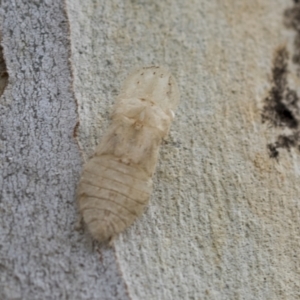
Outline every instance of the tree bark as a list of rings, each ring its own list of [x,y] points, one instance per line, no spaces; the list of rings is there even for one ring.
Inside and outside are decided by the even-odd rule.
[[[238,0],[188,1],[122,1],[68,0],[64,3],[57,1],[7,1],[2,1],[1,16],[2,45],[9,81],[0,100],[1,127],[0,154],[1,169],[0,228],[0,299],[7,299],[262,299],[300,299],[300,212],[299,197],[300,129],[299,76],[300,5],[281,0],[242,1]],[[153,64],[167,66],[178,81],[181,93],[180,104],[169,136],[161,147],[159,164],[154,179],[154,191],[145,214],[114,241],[112,248],[106,248],[92,241],[87,232],[74,230],[77,217],[75,192],[83,161],[91,155],[108,125],[111,107],[123,81],[132,69]]]

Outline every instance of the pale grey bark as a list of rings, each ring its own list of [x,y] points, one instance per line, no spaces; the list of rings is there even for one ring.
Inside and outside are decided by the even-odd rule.
[[[9,0],[2,1],[0,30],[2,30],[4,55],[9,75],[9,83],[0,100],[0,162],[1,166],[0,181],[0,300],[20,299],[24,300],[45,299],[127,299],[127,292],[115,261],[115,255],[113,250],[98,249],[87,236],[74,230],[77,217],[75,198],[75,191],[81,168],[82,160],[78,147],[73,136],[74,127],[77,121],[76,103],[72,89],[72,77],[68,60],[70,52],[68,22],[63,1],[23,1]]]

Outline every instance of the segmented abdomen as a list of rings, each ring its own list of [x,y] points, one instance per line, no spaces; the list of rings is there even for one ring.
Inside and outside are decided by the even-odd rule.
[[[78,194],[79,208],[83,218],[92,236],[101,241],[107,240],[121,232],[131,224],[143,211],[146,204],[148,203],[152,188],[152,180],[146,172],[134,165],[129,165],[112,155],[102,155],[93,157],[86,163],[78,188]]]

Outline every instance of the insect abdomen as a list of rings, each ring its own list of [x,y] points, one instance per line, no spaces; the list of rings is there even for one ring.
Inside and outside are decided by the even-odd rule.
[[[96,155],[88,161],[84,168],[78,190],[79,209],[87,226],[93,237],[101,241],[107,240],[121,232],[131,224],[143,211],[145,206],[148,202],[152,187],[152,180],[145,172],[134,165],[128,165],[112,155]]]

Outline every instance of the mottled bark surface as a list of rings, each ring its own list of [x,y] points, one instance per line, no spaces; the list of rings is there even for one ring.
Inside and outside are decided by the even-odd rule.
[[[2,32],[4,56],[9,76],[9,82],[0,100],[0,163],[1,167],[0,180],[0,300],[21,299],[127,299],[127,293],[116,263],[113,250],[97,249],[88,236],[74,230],[77,217],[75,198],[75,190],[81,169],[82,159],[73,136],[73,130],[77,120],[76,104],[72,88],[72,78],[68,60],[70,52],[68,22],[63,1],[21,1],[10,0],[1,2],[1,19],[0,28]]]

